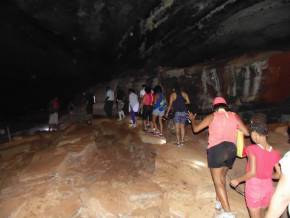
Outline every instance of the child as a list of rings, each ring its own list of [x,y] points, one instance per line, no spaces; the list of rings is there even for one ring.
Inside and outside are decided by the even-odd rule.
[[[120,99],[117,99],[117,105],[118,111],[119,121],[123,120],[125,117],[124,111],[123,110],[124,106],[124,102]]]
[[[278,179],[280,175],[280,169],[279,164],[280,156],[278,152],[272,148],[267,141],[267,137],[268,129],[266,123],[263,121],[259,121],[255,120],[255,121],[251,123],[251,139],[256,144],[249,145],[246,150],[248,160],[247,165],[247,172],[242,176],[238,178],[231,180],[231,186],[236,187],[242,182],[246,182],[245,189],[245,194],[246,202],[251,218],[260,218],[264,217],[265,213],[265,209],[269,206],[271,198],[273,194],[274,190],[272,182],[272,178],[273,178]],[[275,173],[272,177],[273,171],[275,167]]]

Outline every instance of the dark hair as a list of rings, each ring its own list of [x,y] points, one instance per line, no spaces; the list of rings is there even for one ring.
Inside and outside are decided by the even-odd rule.
[[[259,134],[260,135],[267,136],[268,134],[268,128],[266,123],[260,122],[253,122],[251,121],[250,127],[250,131],[253,132],[255,132]]]
[[[160,85],[158,85],[154,87],[154,93],[162,93],[162,89]]]
[[[261,113],[258,113],[254,115],[251,117],[251,122],[256,122],[267,123],[267,116],[265,114]]]
[[[219,110],[219,109],[223,109],[227,111],[229,111],[229,108],[227,104],[221,103],[219,104],[217,104],[213,105],[213,111],[215,112]]]
[[[146,86],[146,84],[142,84],[142,87],[145,88]]]
[[[174,88],[174,89],[176,93],[177,94],[181,94],[181,89],[179,85],[179,84],[176,83],[173,88]]]
[[[151,91],[151,88],[147,86],[145,87],[145,91],[148,95]]]
[[[129,91],[130,94],[131,92],[135,93],[135,90],[131,88],[130,87],[128,91]]]

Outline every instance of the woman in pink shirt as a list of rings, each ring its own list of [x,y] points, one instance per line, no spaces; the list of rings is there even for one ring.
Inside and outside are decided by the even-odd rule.
[[[216,97],[213,102],[213,110],[214,112],[206,117],[198,124],[195,121],[195,115],[190,113],[190,117],[193,131],[196,133],[208,127],[209,129],[209,135],[207,151],[207,156],[208,164],[214,184],[215,188],[217,201],[216,204],[216,209],[222,209],[225,211],[219,215],[219,217],[226,218],[235,218],[234,214],[229,211],[231,211],[229,203],[225,186],[226,180],[226,175],[228,171],[232,167],[236,157],[236,140],[237,130],[240,129],[245,135],[249,134],[247,129],[239,117],[234,112],[230,112],[226,102],[224,98],[220,97]]]
[[[247,173],[242,176],[231,181],[231,186],[236,187],[242,182],[246,182],[245,189],[245,196],[247,207],[249,208],[250,218],[261,218],[265,216],[265,209],[269,206],[270,202],[272,196],[274,191],[272,179],[278,179],[280,175],[280,168],[279,166],[280,154],[275,150],[272,147],[267,141],[267,136],[268,130],[267,126],[264,122],[260,121],[256,121],[251,123],[251,139],[256,144],[249,145],[246,150],[248,160],[246,169]],[[275,168],[275,173],[273,176],[273,171]]]

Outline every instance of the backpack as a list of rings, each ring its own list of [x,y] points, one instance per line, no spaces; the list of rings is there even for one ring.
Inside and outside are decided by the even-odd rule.
[[[161,94],[157,102],[159,102],[159,111],[165,111],[167,107],[167,103],[166,99],[163,94]]]

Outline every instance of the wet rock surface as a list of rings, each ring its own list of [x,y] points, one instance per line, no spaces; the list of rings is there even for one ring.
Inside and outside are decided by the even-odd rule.
[[[0,217],[7,218],[41,217],[78,218],[111,217],[173,217],[196,218],[213,217],[215,196],[214,189],[206,163],[206,156],[207,132],[198,135],[193,135],[188,127],[185,146],[177,149],[175,145],[175,135],[166,130],[166,138],[167,144],[160,143],[160,138],[143,133],[141,129],[128,129],[126,121],[118,122],[113,120],[95,119],[92,126],[80,124],[69,125],[65,130],[52,133],[42,133],[29,139],[24,136],[22,143],[1,145],[0,150],[1,157],[0,162]],[[270,142],[283,153],[288,150],[287,137],[283,131],[284,125],[271,125]],[[239,217],[248,217],[243,197],[229,188],[229,196],[232,207]],[[238,160],[233,171],[229,175],[229,177],[239,175],[244,171],[245,160]],[[11,154],[7,155],[12,150]]]

